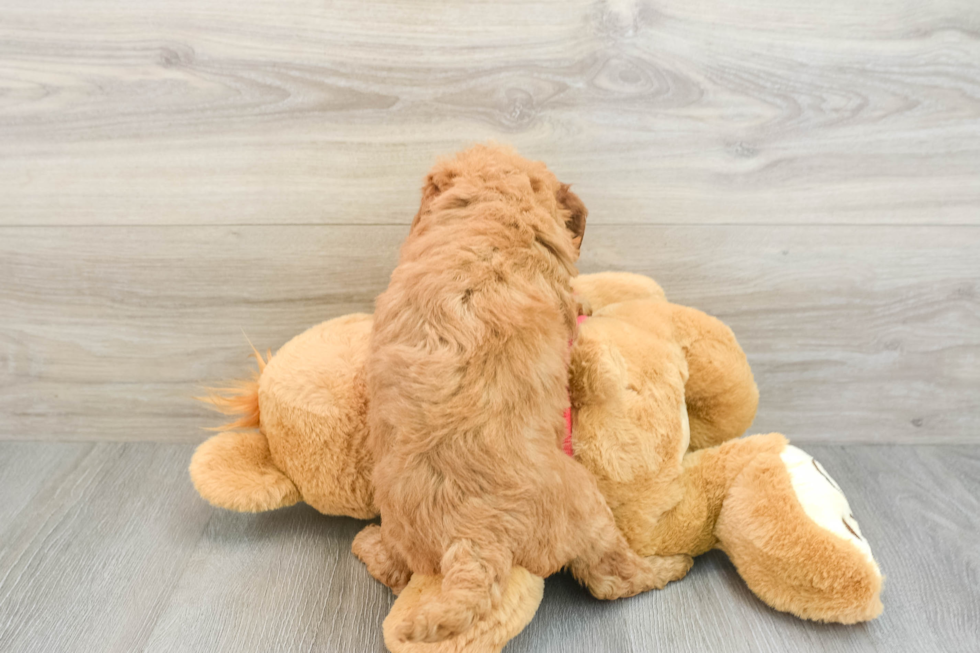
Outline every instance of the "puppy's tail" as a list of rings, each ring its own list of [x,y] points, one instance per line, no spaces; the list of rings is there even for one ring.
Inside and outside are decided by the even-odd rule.
[[[466,631],[500,604],[502,594],[511,566],[511,553],[498,545],[480,545],[470,540],[455,540],[441,559],[441,571],[443,575],[442,588],[439,595],[414,609],[398,627],[395,634],[401,641],[434,643],[448,639]]]

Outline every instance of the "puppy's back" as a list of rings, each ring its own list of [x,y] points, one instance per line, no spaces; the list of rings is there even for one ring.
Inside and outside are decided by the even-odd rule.
[[[437,445],[439,437],[452,438],[461,431],[475,435],[493,429],[495,438],[515,438],[514,446],[523,447],[527,421],[539,421],[541,413],[559,418],[563,408],[571,302],[555,285],[543,256],[524,238],[482,225],[476,216],[473,225],[463,222],[435,229],[407,243],[388,290],[377,299],[369,377],[373,409],[406,437],[425,430],[421,448]],[[399,444],[411,447],[411,440]]]

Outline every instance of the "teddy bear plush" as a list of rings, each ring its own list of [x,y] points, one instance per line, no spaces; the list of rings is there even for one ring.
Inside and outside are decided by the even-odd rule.
[[[576,277],[573,287],[586,313],[572,346],[569,387],[571,427],[565,450],[593,474],[624,536],[640,555],[699,555],[715,548],[725,551],[750,589],[771,607],[817,621],[852,623],[873,619],[881,612],[881,573],[841,490],[819,463],[777,433],[739,437],[753,421],[759,397],[748,363],[731,330],[718,320],[692,308],[671,304],[654,280],[635,274],[610,272]],[[265,361],[256,351],[260,371],[255,378],[206,399],[217,408],[238,418],[196,449],[189,471],[199,493],[215,506],[245,512],[270,510],[304,501],[322,513],[368,519],[376,517],[371,480],[372,460],[365,444],[367,398],[363,376],[372,316],[357,313],[324,322],[297,336]],[[415,575],[395,603],[384,625],[386,646],[394,652],[497,652],[531,620],[543,594],[543,579],[514,566],[499,608],[460,636],[437,644],[411,644],[396,640],[391,629],[415,607],[440,591],[440,578]]]

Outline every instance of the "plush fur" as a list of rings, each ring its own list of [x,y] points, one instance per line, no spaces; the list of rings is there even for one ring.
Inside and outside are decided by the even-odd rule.
[[[595,314],[583,324],[573,347],[570,384],[575,413],[573,440],[576,458],[592,475],[615,514],[617,524],[637,553],[698,555],[715,547],[726,551],[750,589],[769,605],[805,618],[844,623],[874,619],[881,611],[882,576],[838,488],[811,459],[802,466],[836,498],[831,503],[795,484],[792,466],[783,458],[791,448],[779,433],[736,438],[752,423],[758,395],[749,365],[732,332],[717,320],[696,310],[671,304],[652,280],[624,272],[575,277],[573,287]],[[293,338],[274,355],[255,384],[238,393],[242,416],[258,404],[258,432],[221,433],[199,446],[190,467],[198,492],[214,505],[235,510],[267,510],[296,501],[289,482],[304,501],[324,513],[369,518],[377,515],[370,472],[374,464],[365,444],[368,397],[363,377],[372,317],[354,314],[325,322]],[[394,653],[498,651],[532,615],[540,600],[541,577],[512,569],[499,604],[462,635],[434,644],[405,643],[394,633],[407,617],[442,593],[442,576],[414,574],[385,622],[385,642]],[[814,504],[837,525],[806,513]],[[366,530],[364,538],[373,538],[377,528]],[[688,421],[678,405],[683,396]],[[831,504],[843,506],[837,519]]]
[[[726,498],[718,513],[715,534],[719,547],[724,550],[755,593],[772,607],[814,620],[851,624],[871,620],[880,615],[883,609],[880,597],[883,578],[875,562],[848,539],[844,539],[819,525],[806,514],[780,454],[785,450],[785,438],[771,433],[772,445],[769,451],[754,455],[737,476],[731,475]],[[852,515],[846,529],[859,540],[863,539]]]
[[[295,504],[301,500],[300,494],[293,482],[272,461],[267,438],[261,433],[223,432],[209,440],[209,446],[203,449],[193,458],[190,473],[200,494],[211,498],[212,502],[239,512],[261,512]],[[257,388],[253,396],[257,399]]]
[[[576,457],[595,477],[626,538],[640,555],[699,555],[717,547],[727,553],[751,589],[770,606],[810,619],[848,623],[870,620],[881,614],[882,576],[851,515],[843,514],[845,531],[834,532],[808,515],[803,505],[825,500],[804,487],[794,488],[792,472],[781,457],[789,447],[785,437],[777,433],[734,439],[752,424],[759,396],[747,361],[730,329],[718,320],[692,308],[670,304],[651,280],[623,273],[604,273],[580,278],[573,285],[593,305],[593,316],[582,325],[572,355],[571,395],[576,414],[573,442]],[[833,496],[833,505],[848,506],[838,486],[810,459]],[[618,295],[627,301],[607,303]],[[854,538],[839,536],[847,530]]]
[[[378,515],[370,476],[374,461],[367,443],[367,408],[364,374],[372,316],[354,313],[317,325],[285,344],[267,364],[260,361],[258,382],[242,382],[231,387],[222,406],[240,405],[242,418],[220,428],[239,428],[242,422],[260,424],[261,433],[222,432],[197,449],[189,469],[197,490],[215,505],[237,511],[256,512],[290,505],[298,500],[285,481],[310,505],[322,513],[369,519]],[[204,400],[215,406],[213,398]]]
[[[400,592],[413,573],[443,575],[442,591],[406,617],[397,632],[404,640],[434,642],[463,633],[498,604],[512,565],[520,565],[538,576],[547,576],[566,566],[598,598],[613,599],[660,587],[685,575],[692,562],[688,556],[642,559],[628,547],[592,477],[557,446],[564,434],[563,409],[567,404],[568,344],[575,327],[576,311],[570,285],[587,215],[579,199],[541,163],[528,161],[506,147],[476,146],[436,165],[425,181],[422,203],[387,290],[378,297],[367,368],[369,430],[375,462],[373,480],[382,526],[365,529],[354,542],[354,551],[375,578]]]

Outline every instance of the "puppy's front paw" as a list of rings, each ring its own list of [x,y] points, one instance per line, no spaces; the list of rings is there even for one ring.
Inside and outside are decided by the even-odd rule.
[[[381,538],[381,529],[379,525],[374,524],[370,524],[360,531],[354,538],[351,549],[354,555],[366,565],[370,567],[372,562],[376,557],[382,545]]]
[[[693,557],[686,555],[673,555],[671,556],[655,556],[647,557],[646,560],[654,571],[653,583],[650,589],[662,589],[667,583],[684,578],[693,564]]]
[[[352,553],[365,564],[370,574],[377,580],[387,586],[397,595],[405,588],[411,577],[411,572],[398,556],[389,551],[382,538],[381,529],[378,525],[371,524],[358,533],[352,544]]]

